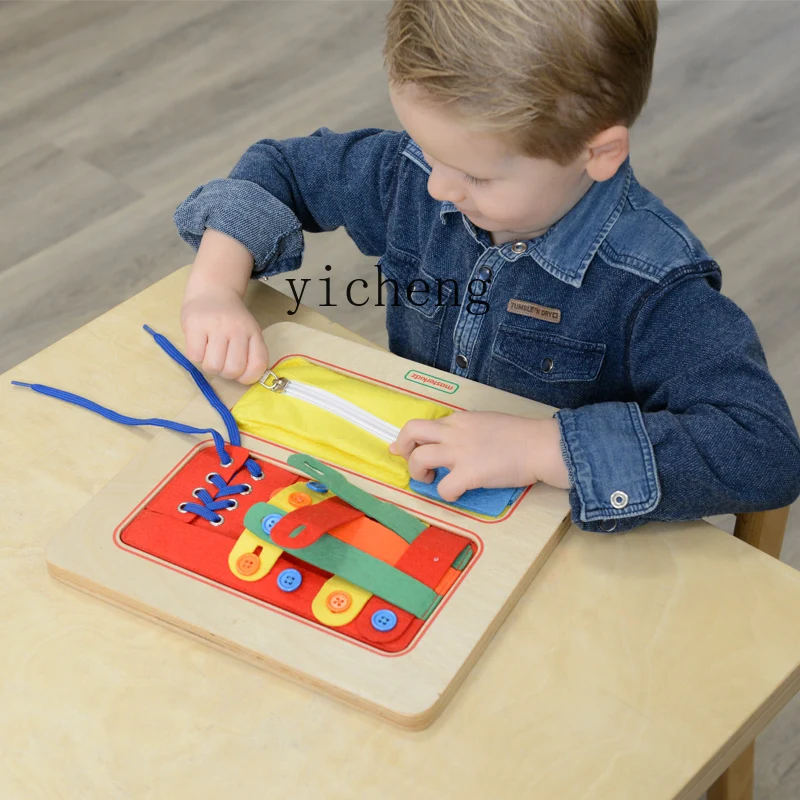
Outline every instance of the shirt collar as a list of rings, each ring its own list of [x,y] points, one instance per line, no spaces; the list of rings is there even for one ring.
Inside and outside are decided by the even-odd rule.
[[[577,204],[563,217],[542,235],[533,239],[525,240],[526,248],[521,252],[514,252],[511,245],[516,245],[519,251],[518,241],[506,243],[499,247],[499,254],[509,262],[530,255],[544,269],[555,277],[572,286],[580,287],[590,263],[621,213],[628,195],[632,174],[629,157],[613,177],[603,182],[595,182]],[[460,212],[450,201],[442,201],[439,217],[444,221],[447,214]],[[480,241],[474,225],[464,216],[464,223],[475,239]]]

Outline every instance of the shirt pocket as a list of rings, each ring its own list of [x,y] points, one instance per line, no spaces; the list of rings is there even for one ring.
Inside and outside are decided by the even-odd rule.
[[[555,406],[569,406],[591,402],[605,357],[606,344],[583,341],[549,333],[501,323],[492,343],[491,361],[487,384]]]
[[[387,327],[390,351],[398,355],[431,365],[435,364],[441,338],[446,308],[453,304],[452,282],[430,275],[423,267],[419,258],[390,246],[386,253],[378,262],[381,274],[380,298],[387,308]]]

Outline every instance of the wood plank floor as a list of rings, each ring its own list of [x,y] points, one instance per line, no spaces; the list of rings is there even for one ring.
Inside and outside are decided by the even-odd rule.
[[[387,96],[381,56],[383,22],[388,6],[383,0],[283,2],[81,2],[0,2],[0,371],[7,369],[192,259],[191,251],[177,238],[171,219],[174,208],[198,184],[226,174],[246,147],[259,138],[304,135],[323,125],[339,131],[368,126],[398,128]],[[746,310],[757,327],[772,370],[786,394],[796,418],[800,418],[800,318],[800,232],[800,2],[675,0],[663,3],[656,72],[649,105],[634,131],[633,161],[639,180],[686,220],[723,267],[725,292]],[[800,797],[800,698],[796,698],[757,740],[756,799],[783,800]],[[340,231],[324,237],[309,237],[305,264],[296,277],[319,278],[321,265],[332,264],[334,281],[372,275],[373,267]],[[381,310],[334,308],[328,315],[378,342],[386,343]],[[800,514],[793,510],[782,559],[800,569]],[[312,280],[305,302],[323,303],[321,285]]]

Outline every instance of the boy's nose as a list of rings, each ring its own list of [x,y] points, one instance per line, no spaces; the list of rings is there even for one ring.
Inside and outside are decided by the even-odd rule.
[[[430,195],[435,199],[441,201],[448,201],[457,204],[465,199],[465,192],[463,186],[460,186],[452,177],[444,175],[440,170],[433,168],[430,174],[427,185],[427,189]]]

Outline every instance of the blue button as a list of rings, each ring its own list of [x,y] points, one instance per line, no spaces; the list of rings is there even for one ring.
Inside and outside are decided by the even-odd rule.
[[[478,271],[477,276],[480,280],[485,281],[490,281],[492,277],[492,269],[486,266],[482,266]]]
[[[282,517],[282,515],[276,514],[270,514],[262,519],[261,526],[262,530],[265,534],[269,535],[272,529]]]
[[[371,623],[376,630],[383,632],[391,631],[397,626],[398,620],[397,615],[392,611],[388,609],[380,609],[372,614]]]
[[[319,482],[315,481],[310,481],[306,483],[306,488],[319,493],[326,493],[328,490],[327,486]]]
[[[301,574],[297,569],[291,568],[286,568],[278,575],[277,582],[279,588],[285,592],[292,592],[298,589],[302,583],[303,579]]]

